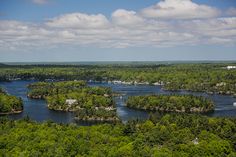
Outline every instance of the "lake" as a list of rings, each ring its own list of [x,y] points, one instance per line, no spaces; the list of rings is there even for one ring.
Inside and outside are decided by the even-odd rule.
[[[232,105],[236,100],[233,96],[213,94],[214,95],[210,95],[203,92],[175,91],[166,91],[161,88],[161,86],[139,85],[127,85],[119,84],[97,83],[87,83],[91,86],[100,86],[111,87],[114,92],[122,93],[124,95],[120,97],[114,97],[116,104],[117,110],[117,114],[123,122],[133,119],[148,119],[148,112],[134,109],[127,108],[125,105],[125,101],[128,96],[138,95],[157,94],[190,94],[207,97],[213,100],[216,107],[214,112],[206,114],[209,116],[226,117],[236,117],[236,107]],[[26,96],[28,91],[27,86],[30,82],[31,83],[35,81],[26,81],[18,80],[20,81],[4,82],[0,82],[0,86],[2,86],[9,94],[17,96],[22,98],[24,103],[24,111],[19,114],[9,115],[10,118],[15,119],[19,119],[28,116],[32,119],[36,121],[40,122],[48,120],[51,120],[58,123],[77,123],[80,125],[89,125],[89,123],[80,121],[80,122],[74,120],[74,115],[70,112],[55,111],[47,109],[46,101],[42,100],[30,99]]]

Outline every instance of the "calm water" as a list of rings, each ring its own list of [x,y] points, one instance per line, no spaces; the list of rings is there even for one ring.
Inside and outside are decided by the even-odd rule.
[[[116,102],[118,116],[125,122],[131,119],[144,119],[148,118],[148,112],[132,109],[125,107],[124,102],[128,96],[135,95],[158,94],[191,94],[204,96],[209,98],[213,100],[216,106],[216,108],[214,112],[206,115],[211,116],[236,117],[236,107],[233,106],[233,102],[236,102],[236,99],[231,96],[219,95],[209,95],[205,93],[197,92],[190,92],[184,91],[174,92],[166,91],[162,90],[160,86],[138,85],[140,86],[130,85],[111,84],[105,83],[89,83],[90,86],[102,86],[111,87],[114,92],[119,92],[125,95],[121,97],[116,97],[114,98]],[[0,86],[2,86],[8,93],[22,98],[24,102],[24,112],[8,116],[14,119],[19,119],[28,115],[32,119],[41,122],[47,120],[51,120],[60,123],[74,123],[74,117],[73,113],[48,110],[47,106],[45,101],[43,100],[27,99],[27,84],[34,82],[32,81],[14,81],[12,82],[0,82]],[[86,125],[89,123],[81,122],[76,122],[82,125]]]

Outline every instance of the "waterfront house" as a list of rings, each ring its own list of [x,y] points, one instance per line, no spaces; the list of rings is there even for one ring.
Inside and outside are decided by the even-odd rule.
[[[66,104],[71,105],[72,105],[78,102],[77,101],[76,99],[66,99]]]

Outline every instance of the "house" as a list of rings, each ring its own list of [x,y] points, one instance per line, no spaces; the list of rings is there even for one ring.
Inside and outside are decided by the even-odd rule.
[[[109,95],[108,94],[104,94],[104,97],[109,97]]]
[[[115,108],[111,107],[106,107],[105,110],[110,111],[115,110]]]
[[[236,69],[236,66],[228,66],[226,67],[228,70],[232,69]]]
[[[233,105],[234,106],[236,107],[236,102],[234,102]]]
[[[77,101],[76,99],[66,99],[66,104],[71,105],[72,105],[78,102]]]
[[[113,83],[116,84],[121,84],[123,82],[119,80],[114,80]]]
[[[217,87],[226,86],[226,83],[225,82],[221,82],[216,84]]]
[[[192,141],[194,145],[200,144],[199,143],[197,136],[193,141]]]
[[[161,81],[153,83],[153,85],[157,86],[158,85],[163,85],[165,84]]]

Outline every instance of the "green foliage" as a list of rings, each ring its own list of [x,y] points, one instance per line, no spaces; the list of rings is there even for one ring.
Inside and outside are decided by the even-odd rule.
[[[96,121],[94,120],[105,121],[116,121],[120,120],[118,119],[116,114],[116,110],[111,110],[101,109],[103,108],[97,109],[91,108],[89,109],[81,109],[77,111],[76,110],[75,117],[76,115],[77,119],[82,120],[89,120]]]
[[[51,79],[58,80],[94,80],[99,81],[118,80],[136,82],[147,82],[151,83],[158,82],[164,82],[164,88],[170,90],[178,90],[182,89],[194,91],[216,92],[222,94],[236,94],[236,90],[235,86],[236,82],[236,70],[227,70],[225,67],[229,65],[236,65],[231,63],[215,63],[213,64],[182,64],[160,65],[104,65],[100,65],[63,66],[56,65],[26,66],[19,66],[15,67],[7,66],[0,67],[0,80],[10,80],[15,78],[28,79],[33,78],[39,80]]]
[[[75,91],[79,91],[84,87],[86,86],[86,82],[84,81],[63,81],[59,82],[38,82],[30,84],[27,86],[32,90],[29,91],[28,96],[32,98],[44,98],[47,96],[51,95],[64,94]]]
[[[44,98],[47,100],[48,106],[49,108],[57,110],[75,110],[81,108],[107,107],[112,106],[110,107],[114,107],[114,103],[111,94],[112,93],[110,88],[100,87],[88,87],[84,81],[64,81],[60,82],[41,82],[33,83],[28,86],[31,90],[29,92],[28,96],[32,98]],[[71,105],[66,104],[66,99],[71,99],[76,100],[76,103],[70,104]]]
[[[214,110],[214,105],[212,101],[203,97],[199,96],[187,95],[148,95],[144,96],[132,96],[128,98],[127,102],[127,106],[133,108],[149,110],[156,111],[154,110],[163,111],[184,112],[206,112]]]
[[[28,95],[29,97],[34,98],[45,98],[47,102],[49,109],[65,111],[76,111],[76,119],[85,120],[114,120],[114,121],[118,120],[116,113],[116,109],[112,97],[112,93],[110,88],[100,87],[88,87],[84,81],[64,81],[60,82],[41,82],[33,83],[28,86],[31,90]],[[67,101],[74,101],[71,103]]]
[[[23,110],[23,103],[21,99],[14,96],[11,96],[4,93],[0,93],[0,113],[2,114],[15,113]]]
[[[118,123],[114,124],[104,124],[89,126],[77,126],[72,124],[62,125],[56,124],[51,122],[37,123],[27,120],[14,121],[3,118],[0,119],[0,156],[66,156],[105,156],[116,157],[131,156],[135,157],[140,156],[145,156],[170,157],[175,156],[179,157],[206,156],[219,157],[226,156],[233,157],[236,153],[235,145],[234,144],[235,140],[229,137],[233,137],[236,131],[236,120],[227,118],[209,118],[198,115],[176,114],[170,114],[160,118],[157,122],[147,121],[141,122],[135,121],[131,121],[126,124],[122,124]],[[219,125],[223,132],[229,132],[227,137],[219,131],[215,131],[215,124]],[[233,132],[224,131],[224,128],[229,128]],[[196,138],[198,139],[197,143],[192,142]]]

